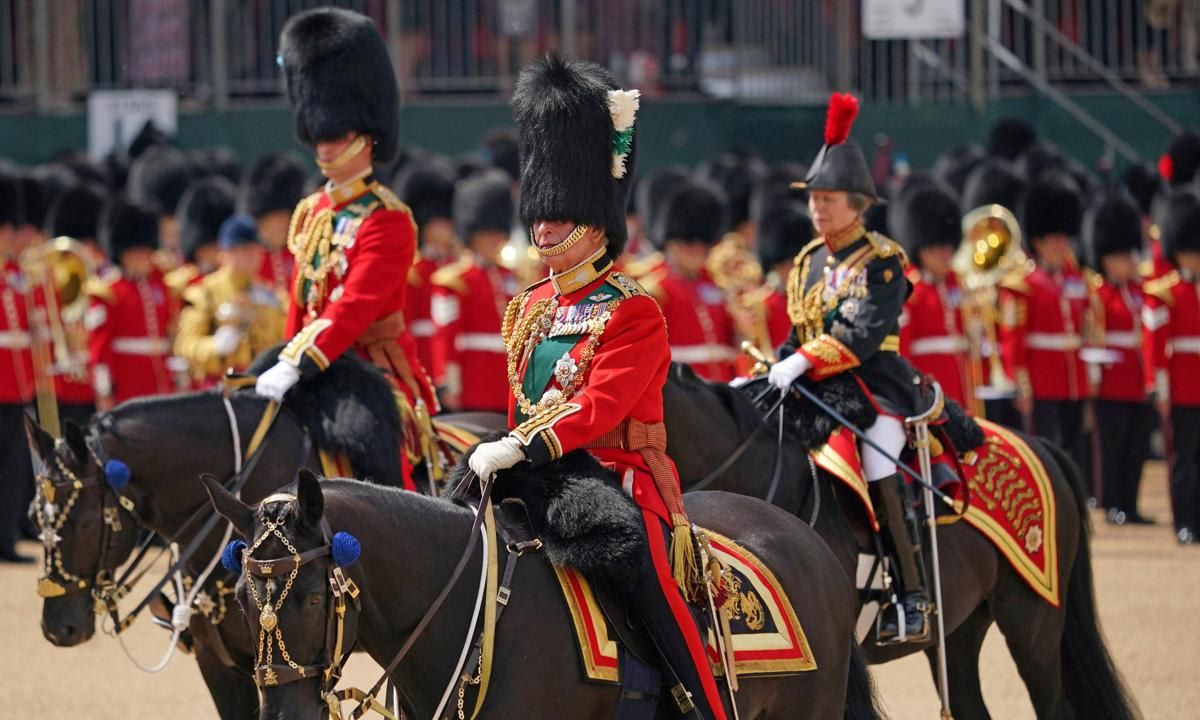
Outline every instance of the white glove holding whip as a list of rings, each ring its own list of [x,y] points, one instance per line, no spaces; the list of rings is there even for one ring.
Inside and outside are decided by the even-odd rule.
[[[242,341],[242,333],[235,327],[227,325],[223,325],[217,329],[213,336],[213,349],[216,354],[222,357],[228,356],[237,350]]]
[[[277,402],[281,402],[285,393],[299,381],[300,375],[299,369],[289,363],[281,361],[257,377],[255,392]]]
[[[468,462],[469,466],[481,480],[492,480],[498,471],[511,468],[527,458],[521,441],[509,436],[496,441],[479,444],[471,455]]]
[[[785,359],[772,365],[768,373],[768,381],[774,387],[784,391],[790,390],[792,383],[806,373],[813,366],[808,358],[798,352]]]

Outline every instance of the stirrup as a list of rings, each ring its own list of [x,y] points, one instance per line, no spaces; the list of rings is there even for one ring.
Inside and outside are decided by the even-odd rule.
[[[927,600],[914,604],[913,611],[921,615],[922,629],[920,633],[909,633],[907,627],[909,623],[909,618],[904,597],[899,599],[882,607],[877,614],[875,637],[877,646],[885,646],[898,645],[909,643],[920,643],[928,640],[931,632],[930,619],[932,604]],[[890,637],[883,637],[883,618],[889,610],[895,610],[897,619],[896,634]]]

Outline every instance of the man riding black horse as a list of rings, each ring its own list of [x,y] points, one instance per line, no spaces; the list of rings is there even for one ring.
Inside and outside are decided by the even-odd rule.
[[[769,373],[769,383],[786,392],[803,375],[817,382],[849,371],[878,410],[878,419],[864,433],[879,448],[864,445],[861,451],[861,471],[868,481],[871,499],[900,572],[906,628],[901,634],[896,613],[885,613],[879,641],[922,641],[927,637],[929,605],[918,521],[913,509],[915,500],[895,461],[907,442],[903,418],[916,415],[918,373],[899,354],[899,317],[911,287],[905,276],[907,259],[900,245],[863,227],[863,213],[879,199],[861,148],[846,138],[859,105],[851,95],[835,94],[831,100],[824,143],[806,180],[792,187],[807,190],[813,223],[819,235],[796,256],[788,284],[788,313],[794,327]],[[858,464],[858,457],[847,457],[848,463]]]

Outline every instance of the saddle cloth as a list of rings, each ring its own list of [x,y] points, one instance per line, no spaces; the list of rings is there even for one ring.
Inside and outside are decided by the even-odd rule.
[[[722,535],[706,530],[700,530],[708,539],[712,552],[721,563],[730,569],[723,584],[720,602],[729,615],[733,641],[735,668],[738,675],[768,674],[777,675],[812,671],[818,668],[806,637],[789,600],[773,573],[753,554]],[[612,630],[589,582],[579,573],[571,569],[554,567],[572,619],[583,668],[589,680],[619,683],[617,636]],[[716,637],[710,628],[707,637],[707,652],[715,674],[723,674]]]

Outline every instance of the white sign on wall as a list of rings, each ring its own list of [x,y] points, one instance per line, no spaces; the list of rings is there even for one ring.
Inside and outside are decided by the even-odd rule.
[[[157,127],[168,135],[175,135],[178,124],[178,96],[174,90],[97,90],[89,94],[87,106],[88,138],[88,152],[91,157],[99,159],[115,149],[124,150],[148,120],[152,120]]]
[[[862,0],[862,33],[864,37],[875,40],[961,37],[965,32],[965,0]]]

